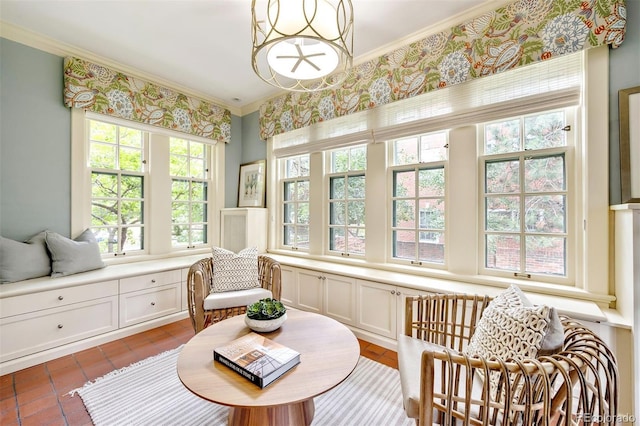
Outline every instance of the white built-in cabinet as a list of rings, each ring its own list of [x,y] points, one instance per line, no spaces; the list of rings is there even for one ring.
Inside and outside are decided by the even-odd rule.
[[[263,208],[228,208],[221,210],[220,239],[220,243],[221,247],[236,253],[247,247],[257,247],[260,254],[266,252],[267,234],[267,209]]]
[[[425,293],[393,285],[355,278],[350,276],[328,273],[311,269],[282,265],[282,288],[281,299],[287,306],[328,316],[335,319],[357,331],[362,330],[389,340],[395,340],[402,329],[404,322],[404,296],[411,296]]]
[[[205,255],[170,260],[152,261],[135,265],[114,265],[103,269],[61,278],[46,277],[14,283],[4,284],[0,287],[0,374],[6,374],[38,363],[187,317],[186,280],[190,264]]]

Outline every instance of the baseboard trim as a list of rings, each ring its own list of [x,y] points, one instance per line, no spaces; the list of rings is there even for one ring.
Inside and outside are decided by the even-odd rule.
[[[187,310],[176,313],[102,334],[32,354],[4,362],[0,364],[0,375],[4,375],[74,353],[145,331],[184,319],[189,317]]]

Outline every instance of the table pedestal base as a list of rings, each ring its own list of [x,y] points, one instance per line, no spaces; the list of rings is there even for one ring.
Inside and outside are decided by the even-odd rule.
[[[312,398],[301,402],[285,405],[266,407],[231,407],[229,412],[228,423],[229,426],[263,426],[276,425],[280,426],[293,425],[304,425],[309,426],[313,419],[315,411],[315,406]]]

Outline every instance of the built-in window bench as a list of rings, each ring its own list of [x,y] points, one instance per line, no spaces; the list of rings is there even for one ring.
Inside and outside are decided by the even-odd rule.
[[[186,291],[187,272],[190,265],[207,255],[194,255],[111,265],[98,270],[57,278],[44,277],[0,285],[0,374],[2,375],[72,353],[188,317]]]

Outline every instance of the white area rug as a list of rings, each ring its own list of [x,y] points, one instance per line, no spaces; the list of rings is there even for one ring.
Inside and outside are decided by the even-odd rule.
[[[176,363],[180,348],[144,360],[119,370],[114,371],[74,391],[80,395],[95,425],[102,426],[135,425],[225,425],[229,408],[203,400],[186,390],[179,380],[176,370]],[[315,399],[315,415],[312,425],[317,426],[323,425],[368,426],[415,425],[414,420],[406,418],[402,405],[402,399],[398,371],[361,356],[357,367],[345,382]]]

